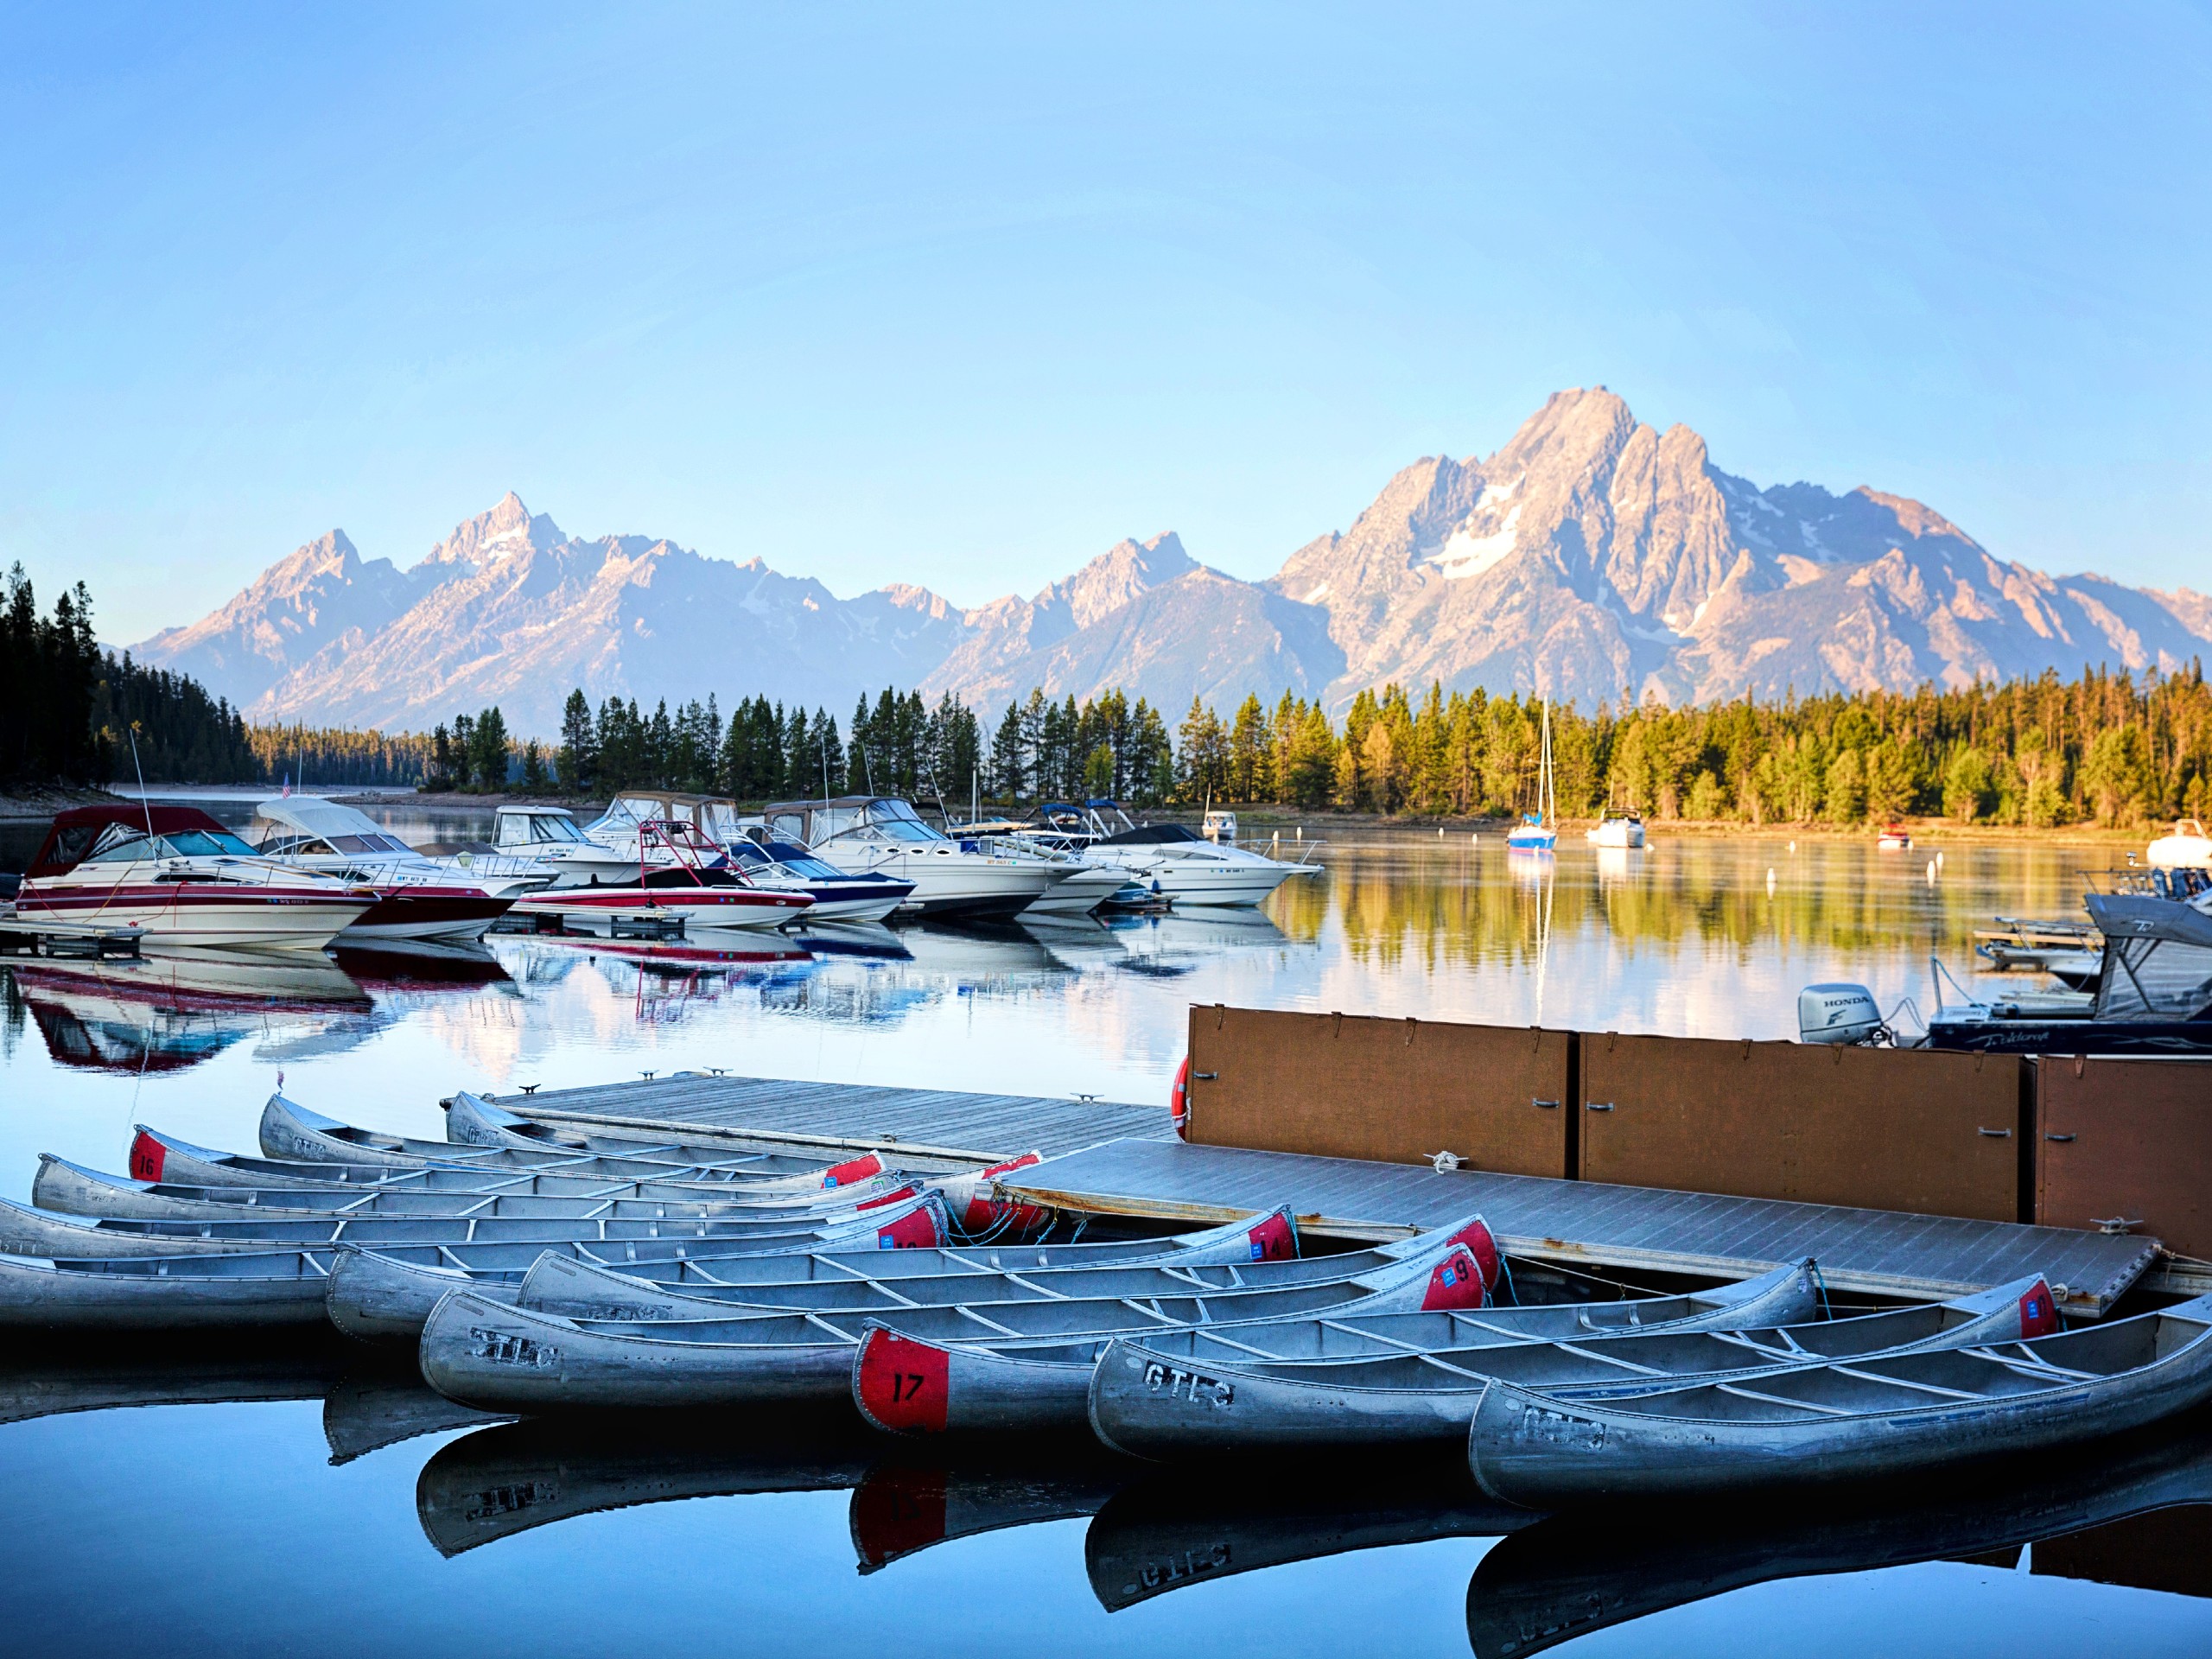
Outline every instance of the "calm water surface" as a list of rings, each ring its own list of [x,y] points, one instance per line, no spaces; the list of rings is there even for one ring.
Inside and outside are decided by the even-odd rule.
[[[19,1343],[0,1365],[0,1649],[13,1652],[590,1652],[675,1641],[695,1651],[822,1655],[921,1649],[1147,1654],[1492,1653],[1504,1631],[1572,1633],[1571,1653],[2212,1653],[2212,1603],[2061,1574],[2023,1544],[2020,1495],[1904,1510],[1879,1561],[1811,1513],[1775,1518],[1772,1552],[1726,1520],[1658,1527],[1677,1548],[1658,1555],[1491,1510],[1446,1471],[1330,1471],[1283,1490],[1244,1476],[1178,1483],[1065,1446],[944,1464],[830,1422],[674,1425],[665,1433],[466,1421],[394,1368],[341,1347],[33,1352]],[[701,1065],[761,1075],[1164,1101],[1191,1003],[1238,1004],[1722,1036],[1790,1036],[1799,986],[1840,977],[1927,1005],[1931,952],[1964,972],[1974,929],[1994,915],[2068,915],[2098,854],[1990,848],[1894,856],[1859,843],[1680,840],[1615,856],[1571,844],[1544,870],[1513,869],[1494,838],[1373,833],[1326,850],[1327,875],[1287,887],[1262,912],[979,930],[854,930],[812,942],[753,941],[733,957],[641,957],[601,944],[495,938],[480,957],[436,962],[347,952],[276,967],[207,956],[94,971],[47,963],[0,972],[0,1192],[22,1196],[41,1150],[117,1168],[134,1121],[244,1149],[276,1075],[302,1103],[378,1128],[437,1135],[441,1094],[603,1082]],[[2180,1439],[2145,1454],[2177,1496],[2212,1498],[2212,1453]],[[2077,1523],[2135,1507],[2107,1468],[2069,1473]],[[378,816],[416,839],[480,827],[395,810]],[[1620,1563],[1598,1592],[1560,1579],[1561,1555]],[[0,828],[0,866],[21,868],[25,831]]]

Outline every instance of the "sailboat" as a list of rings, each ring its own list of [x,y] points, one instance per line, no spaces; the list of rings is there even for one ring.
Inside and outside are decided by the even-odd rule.
[[[1507,834],[1508,852],[1550,853],[1555,849],[1557,813],[1552,741],[1548,700],[1543,703],[1537,810],[1524,815],[1522,822]]]

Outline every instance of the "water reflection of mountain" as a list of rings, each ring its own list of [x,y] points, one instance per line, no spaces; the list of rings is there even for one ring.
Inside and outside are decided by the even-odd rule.
[[[1586,1633],[1774,1579],[1854,1572],[1936,1560],[1998,1557],[2007,1567],[2025,1545],[2037,1570],[2088,1568],[2082,1575],[2212,1594],[2212,1422],[2200,1412],[2182,1427],[2090,1446],[2068,1458],[2040,1457],[2030,1479],[1827,1491],[1789,1508],[1741,1504],[1630,1506],[1552,1517],[1503,1540],[1478,1566],[1467,1593],[1468,1637],[1478,1659],[1519,1659]],[[2089,1530],[2171,1510],[2166,1528],[2129,1525],[2127,1540],[2106,1539],[2101,1550]],[[2053,1541],[2076,1540],[2073,1551]]]
[[[373,1019],[373,1003],[366,992],[328,958],[318,953],[150,950],[142,961],[21,961],[8,968],[21,1004],[35,1020],[54,1063],[73,1068],[124,1072],[175,1071],[197,1065],[246,1038],[332,1034]]]

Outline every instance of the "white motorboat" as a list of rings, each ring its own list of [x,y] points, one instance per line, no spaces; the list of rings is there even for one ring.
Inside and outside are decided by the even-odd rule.
[[[1017,849],[1048,859],[1064,868],[1064,878],[1022,913],[1033,917],[1087,915],[1105,905],[1127,906],[1145,903],[1151,896],[1145,884],[1120,866],[1087,863],[1069,836],[1056,830],[1044,830],[1021,819],[1003,819],[972,822],[955,827],[955,833],[963,839],[982,838],[1011,842]],[[1086,845],[1097,837],[1085,836],[1080,844]]]
[[[1171,823],[1137,824],[1113,803],[1097,803],[1089,809],[1100,835],[1084,849],[1084,861],[1117,868],[1177,906],[1258,906],[1289,877],[1319,873],[1318,864],[1282,861],[1236,846],[1230,841],[1211,841],[1184,824]],[[1102,810],[1116,815],[1112,821],[1102,817]]]
[[[321,949],[380,900],[376,889],[266,860],[207,813],[185,806],[136,803],[73,808],[58,814],[16,898],[16,913],[26,921],[47,920],[111,928],[137,927],[147,942],[177,944]]]
[[[880,873],[914,884],[905,908],[929,916],[979,919],[1014,917],[1067,877],[1067,868],[1044,855],[979,837],[950,838],[922,822],[908,801],[891,797],[853,796],[832,799],[779,803],[764,808],[759,822],[778,840],[797,843],[843,869]]]
[[[604,815],[586,830],[591,837],[626,853],[639,849],[642,827],[651,822],[692,824],[750,884],[768,890],[801,895],[810,900],[808,922],[878,922],[895,912],[912,893],[912,883],[880,872],[845,872],[794,842],[779,840],[762,825],[746,826],[735,802],[727,798],[659,791],[627,791],[615,796]]]
[[[699,930],[775,928],[798,919],[812,908],[812,901],[804,892],[772,891],[756,885],[729,864],[720,849],[690,822],[648,821],[640,826],[638,849],[644,873],[637,882],[627,886],[556,888],[525,897],[516,905],[517,914],[536,918],[561,918],[564,925],[594,931],[603,923],[613,932],[613,918],[643,913],[681,918],[688,934]]]
[[[313,796],[285,796],[263,802],[257,809],[257,854],[281,863],[376,888],[379,901],[344,931],[340,942],[417,939],[462,941],[478,938],[524,893],[549,881],[547,875],[472,874],[465,880],[449,867],[418,854],[354,808]]]
[[[2212,837],[2208,837],[2203,823],[2195,819],[2181,819],[2175,823],[2172,833],[2152,841],[2147,849],[2147,861],[2153,868],[2212,868]]]
[[[1586,832],[1586,840],[1599,849],[1641,849],[1645,844],[1645,829],[1641,817],[1633,811],[1622,813],[1608,812],[1599,823]]]
[[[492,850],[498,855],[531,861],[552,874],[555,889],[598,885],[628,886],[637,883],[643,871],[633,849],[629,855],[594,841],[580,828],[566,808],[532,805],[509,805],[498,808]]]

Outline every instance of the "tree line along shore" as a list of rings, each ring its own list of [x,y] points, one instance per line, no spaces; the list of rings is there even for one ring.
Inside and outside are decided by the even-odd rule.
[[[826,709],[744,696],[724,715],[715,695],[674,707],[572,691],[553,739],[518,736],[493,706],[418,734],[253,723],[187,676],[143,667],[94,642],[91,596],[80,582],[41,616],[19,566],[10,576],[0,632],[0,791],[96,784],[142,773],[149,783],[283,783],[593,796],[641,785],[719,793],[749,801],[845,792],[899,793],[961,805],[1108,797],[1145,806],[1230,804],[1389,817],[1510,817],[1535,804],[1543,706],[1534,695],[1385,688],[1360,693],[1340,718],[1288,691],[1269,706],[1254,693],[1226,716],[1197,698],[1172,732],[1161,710],[1115,690],[1083,702],[1033,690],[990,720],[955,697],[889,689],[859,702],[844,725]],[[1559,810],[1570,819],[1627,808],[1659,821],[1849,827],[1910,818],[2017,829],[2125,828],[2183,816],[2212,819],[2212,693],[2196,661],[2178,673],[2138,676],[2097,668],[2061,677],[1674,708],[1655,702],[1550,708]]]

